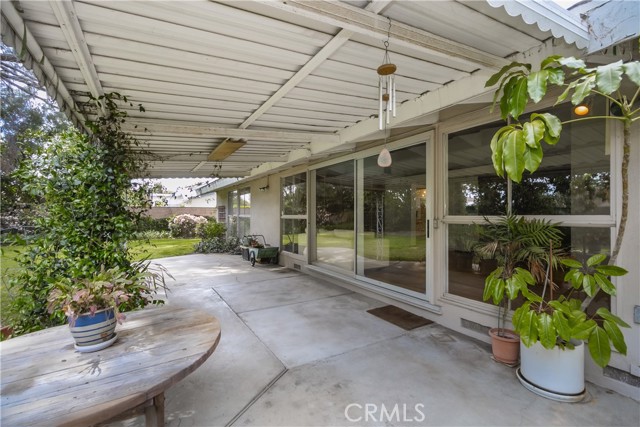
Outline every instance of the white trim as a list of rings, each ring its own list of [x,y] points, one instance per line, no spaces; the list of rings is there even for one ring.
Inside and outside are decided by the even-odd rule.
[[[530,24],[536,24],[541,31],[551,31],[554,37],[559,38],[564,38],[566,42],[575,44],[578,48],[583,49],[587,47],[589,43],[589,32],[587,24],[581,21],[579,17],[550,1],[530,0],[486,0],[490,6],[497,8],[503,7],[506,12],[511,16],[515,17],[520,16],[525,23]]]

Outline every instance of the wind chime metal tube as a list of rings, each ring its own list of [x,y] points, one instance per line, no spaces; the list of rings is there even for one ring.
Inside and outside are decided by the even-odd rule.
[[[388,52],[390,31],[391,27],[391,21],[389,18],[389,28],[387,38],[384,42],[385,52],[382,65],[377,68],[377,73],[379,77],[378,95],[379,105],[379,130],[385,130],[385,143],[377,159],[377,164],[381,167],[387,168],[391,166],[392,162],[391,154],[386,146],[387,137],[386,132],[387,125],[389,125],[391,116],[396,117],[396,96],[395,73],[397,69],[396,65],[391,63]]]

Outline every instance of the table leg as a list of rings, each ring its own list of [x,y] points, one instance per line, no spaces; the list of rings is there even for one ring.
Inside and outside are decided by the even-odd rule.
[[[154,405],[150,405],[145,408],[145,423],[146,427],[165,427],[164,409],[165,405],[164,406],[165,398],[163,391],[152,399]]]

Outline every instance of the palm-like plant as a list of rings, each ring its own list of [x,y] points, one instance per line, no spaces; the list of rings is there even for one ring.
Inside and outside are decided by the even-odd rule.
[[[486,224],[479,228],[480,241],[474,250],[483,259],[496,259],[499,266],[486,277],[483,295],[484,302],[492,298],[493,303],[501,308],[509,300],[517,298],[520,292],[529,293],[527,286],[544,282],[546,277],[551,277],[549,269],[556,267],[564,252],[560,250],[562,234],[555,224],[541,219],[528,219],[512,214],[508,214],[494,221],[485,218]],[[505,306],[502,316],[498,315],[500,324],[500,317],[504,326],[507,311]],[[553,248],[550,254],[549,247]]]

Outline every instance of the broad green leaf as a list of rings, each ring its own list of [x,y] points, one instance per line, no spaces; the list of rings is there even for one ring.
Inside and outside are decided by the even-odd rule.
[[[620,326],[629,328],[630,326],[620,318],[617,316],[611,313],[608,309],[604,307],[600,307],[595,313],[604,319],[605,319],[615,323]]]
[[[559,118],[552,114],[548,113],[544,113],[540,114],[534,112],[531,116],[532,121],[537,119],[541,120],[545,123],[547,132],[549,135],[555,138],[560,136],[562,129],[562,124]]]
[[[524,155],[525,169],[532,173],[536,171],[541,163],[543,158],[543,152],[542,148],[539,144],[538,146],[534,148],[527,146]]]
[[[610,360],[611,352],[608,336],[605,330],[600,327],[596,326],[593,330],[588,338],[588,345],[590,353],[595,363],[599,366],[604,368]]]
[[[506,290],[508,298],[511,300],[515,299],[517,297],[519,289],[520,289],[520,285],[516,276],[512,276],[506,280]]]
[[[640,86],[640,61],[635,61],[633,62],[629,62],[623,65],[623,68],[627,76],[632,82],[638,86]]]
[[[522,132],[521,130],[515,130],[508,134],[503,143],[503,159],[504,169],[511,180],[519,183],[522,179],[522,175],[525,167],[524,160],[524,154],[525,144]]]
[[[621,354],[626,355],[627,352],[627,348],[624,337],[619,327],[615,323],[608,320],[605,320],[603,323],[604,330],[606,331],[609,338],[615,349]]]
[[[550,349],[554,347],[556,343],[556,337],[557,337],[551,316],[546,313],[541,313],[538,317],[538,330],[539,338],[540,342],[545,348]]]
[[[529,302],[525,302],[524,304],[514,311],[514,313],[512,317],[512,322],[513,324],[515,329],[518,330],[522,315],[530,310],[530,307],[531,303]]]
[[[526,284],[531,285],[535,284],[535,280],[533,276],[529,271],[525,269],[520,267],[516,267],[515,271],[517,276],[523,280]]]
[[[527,79],[523,75],[511,89],[511,93],[509,99],[509,112],[512,117],[516,119],[523,113],[527,103],[528,99],[528,88],[527,90],[528,83]]]
[[[552,84],[560,86],[564,83],[564,73],[561,68],[549,68],[546,70],[548,73],[548,82]]]
[[[497,174],[502,177],[504,176],[503,161],[503,149],[504,141],[503,137],[505,133],[513,131],[514,129],[513,125],[508,125],[510,126],[505,126],[498,130],[494,135],[491,141],[490,145],[492,152],[492,160],[494,167]]]
[[[606,259],[606,255],[604,254],[598,254],[591,256],[587,261],[587,266],[591,267],[601,263]]]
[[[553,323],[560,338],[565,341],[569,341],[571,337],[571,331],[568,320],[562,315],[560,311],[554,311],[552,317]]]
[[[598,286],[606,293],[615,297],[616,293],[616,288],[608,278],[608,277],[597,272],[593,276]]]
[[[538,329],[537,327],[538,323],[536,314],[534,311],[528,310],[520,315],[518,326],[517,328],[514,324],[514,327],[519,334],[522,342],[525,346],[530,347],[537,342],[538,334]]]
[[[521,288],[521,290],[524,297],[528,300],[534,302],[542,302],[542,297],[530,291],[529,290],[529,289],[525,287]]]
[[[532,67],[528,64],[526,64],[515,62],[511,63],[503,67],[497,72],[490,77],[485,84],[485,87],[490,87],[495,85],[500,79],[503,76],[510,70],[517,67],[524,67],[529,70]]]
[[[568,68],[575,69],[582,69],[586,67],[586,65],[584,61],[580,59],[576,59],[575,57],[567,57],[565,58],[561,58],[557,60],[559,64]]]
[[[503,94],[500,102],[501,118],[506,121],[510,113],[511,105],[511,99],[514,87],[517,85],[519,80],[522,76],[512,76],[505,85],[503,90]],[[525,81],[527,80],[523,78]]]
[[[505,283],[506,282],[502,279],[498,279],[494,287],[493,294],[493,303],[496,305],[500,304],[500,303],[504,297]]]
[[[572,81],[572,82],[568,84],[566,88],[561,95],[559,95],[554,105],[557,105],[565,100],[569,94],[571,90],[575,88],[577,81]]]
[[[580,262],[574,259],[568,258],[566,259],[561,260],[561,263],[566,266],[573,268],[581,268],[584,266]]]
[[[486,301],[490,299],[493,294],[494,289],[495,285],[495,277],[494,280],[490,280],[490,278],[487,278],[483,292],[483,301]]]
[[[571,314],[572,309],[566,305],[557,300],[553,300],[548,303],[555,310],[563,313],[569,315]]]
[[[547,66],[556,62],[563,57],[560,55],[553,55],[548,57],[541,62],[541,64],[540,68],[543,69],[547,68]]]
[[[538,103],[542,99],[546,93],[547,87],[548,72],[545,70],[538,70],[540,71],[532,72],[527,78],[527,89],[529,97],[533,100],[534,103]]]
[[[595,86],[595,76],[591,75],[592,76],[587,76],[583,79],[576,85],[575,90],[572,96],[571,101],[572,105],[577,105],[581,103],[591,92],[591,91]]]
[[[601,92],[608,95],[619,89],[621,83],[623,72],[622,60],[612,63],[596,67],[596,85]]]
[[[597,289],[597,285],[595,279],[592,275],[586,274],[583,277],[583,283],[582,281],[583,288],[586,294],[590,297],[592,297],[595,293]]]
[[[621,276],[626,275],[628,271],[623,268],[617,266],[609,265],[603,265],[595,267],[596,270],[601,273],[610,276]]]
[[[523,134],[525,139],[525,143],[532,148],[536,148],[540,146],[539,142],[541,141],[544,135],[545,129],[545,123],[540,120],[535,120],[531,122],[527,122],[523,124]]]
[[[590,334],[592,333],[593,329],[597,327],[595,321],[590,320],[588,321],[583,321],[576,324],[573,327],[571,331],[571,336],[576,339],[585,340],[589,339]]]

